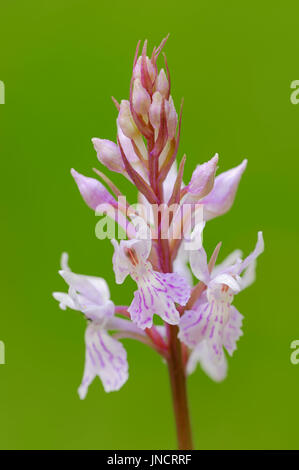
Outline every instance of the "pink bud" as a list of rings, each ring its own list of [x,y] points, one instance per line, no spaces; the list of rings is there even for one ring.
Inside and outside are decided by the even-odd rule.
[[[152,99],[152,103],[149,110],[149,115],[150,121],[152,125],[155,129],[158,129],[160,125],[160,119],[162,100],[162,95],[158,91],[153,94]]]
[[[169,93],[169,83],[166,75],[164,69],[161,69],[159,74],[156,80],[156,86],[155,84],[156,91],[159,91],[164,98],[168,99]]]
[[[99,161],[112,171],[117,172],[124,172],[124,167],[120,152],[117,145],[113,142],[105,139],[93,138],[92,142],[97,153],[97,158],[98,156]]]
[[[216,154],[211,160],[207,162],[197,166],[192,175],[191,180],[189,184],[186,188],[188,192],[188,200],[198,201],[202,198],[209,194],[213,187],[214,183],[215,174],[218,162],[218,154]]]
[[[154,66],[148,56],[146,56],[146,65],[148,73],[152,81],[153,83],[156,77],[156,71]],[[139,78],[141,81],[141,72],[142,56],[140,56],[137,61],[133,70],[133,79]]]
[[[73,169],[71,169],[71,173],[73,177],[84,200],[89,207],[94,210],[101,204],[110,204],[114,207],[118,207],[116,201],[113,197],[103,185],[97,180],[93,178],[87,177],[79,173]]]
[[[170,97],[169,101],[165,100],[165,109],[167,124],[168,135],[168,139],[172,139],[175,135],[177,126],[178,119],[176,111],[174,105],[172,97]],[[153,95],[152,99],[152,103],[149,110],[149,115],[150,121],[152,125],[155,129],[159,129],[160,125],[161,109],[163,97],[159,91],[156,91]]]
[[[126,157],[130,163],[133,168],[146,180],[147,180],[147,176],[143,166],[139,158],[135,152],[132,142],[129,138],[124,135],[121,128],[118,123],[118,138],[121,146]],[[123,169],[125,177],[127,174],[125,168],[124,171]],[[141,142],[144,146],[144,144],[141,137]],[[142,153],[144,152],[140,151],[142,155]],[[146,157],[147,155],[143,156]],[[137,146],[139,149],[138,145]]]
[[[241,177],[247,166],[247,160],[245,159],[240,165],[225,172],[216,177],[214,187],[210,193],[201,201],[204,205],[204,215],[206,221],[225,213],[230,209],[234,201],[236,193]]]
[[[130,110],[130,106],[129,101],[125,100],[122,100],[120,104],[120,109],[118,117],[118,123],[122,130],[125,135],[129,138],[133,139],[138,136],[139,136],[139,132],[135,124]]]
[[[165,106],[167,119],[168,139],[172,139],[175,135],[178,121],[178,117],[175,109],[172,97],[170,95],[169,101],[165,101]]]
[[[133,94],[132,98],[133,102],[133,106],[137,114],[142,115],[147,115],[151,102],[150,96],[146,90],[143,87],[139,78],[138,78],[134,80],[133,89]]]

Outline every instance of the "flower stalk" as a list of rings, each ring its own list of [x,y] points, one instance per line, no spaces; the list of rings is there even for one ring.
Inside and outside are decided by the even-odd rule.
[[[178,447],[179,450],[192,450],[193,448],[192,435],[190,417],[188,402],[185,369],[183,361],[182,350],[181,343],[178,338],[178,327],[169,325],[167,327],[167,331],[169,350],[168,366],[173,404],[176,428]]]

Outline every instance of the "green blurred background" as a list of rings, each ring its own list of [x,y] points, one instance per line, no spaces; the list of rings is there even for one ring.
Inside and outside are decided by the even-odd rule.
[[[57,274],[61,252],[67,249],[73,271],[103,276],[108,280],[113,301],[127,305],[132,299],[133,284],[129,279],[122,287],[115,284],[111,263],[112,249],[110,242],[97,240],[94,231],[97,219],[82,201],[69,172],[71,166],[89,176],[97,162],[90,139],[95,136],[114,140],[116,111],[109,96],[119,99],[128,97],[132,61],[137,40],[148,38],[152,48],[169,32],[170,36],[166,49],[172,77],[172,91],[177,107],[182,96],[185,100],[180,156],[187,152],[186,182],[197,163],[205,161],[219,151],[220,172],[238,164],[245,158],[250,159],[233,209],[226,215],[209,223],[205,233],[206,248],[209,254],[219,240],[223,241],[222,258],[237,247],[247,254],[254,246],[258,229],[264,230],[267,251],[259,258],[257,282],[235,299],[235,305],[245,315],[244,333],[234,357],[229,360],[229,376],[222,384],[215,384],[198,368],[188,383],[195,445],[203,449],[298,449],[299,402],[299,367],[290,363],[290,341],[299,339],[298,292],[298,231],[299,107],[290,103],[290,83],[299,78],[298,2],[252,2],[246,6],[238,2],[185,1],[177,5],[173,1],[131,2],[11,0],[0,4],[0,79],[6,84],[6,104],[0,107],[1,197],[2,231],[0,340],[6,345],[6,365],[0,365],[0,448],[5,449],[168,449],[176,446],[167,370],[158,355],[141,344],[126,340],[130,367],[130,379],[120,392],[105,394],[99,379],[93,383],[84,402],[76,395],[83,371],[85,322],[77,312],[60,310],[51,296],[52,290],[65,290],[64,282]],[[124,191],[127,185],[119,176],[116,181]],[[134,190],[128,191],[134,201]]]

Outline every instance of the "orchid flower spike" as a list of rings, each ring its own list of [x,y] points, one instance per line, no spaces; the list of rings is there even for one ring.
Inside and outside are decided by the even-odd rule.
[[[101,180],[84,176],[73,169],[71,173],[85,203],[99,216],[104,216],[96,225],[95,233],[98,239],[110,238],[114,248],[112,263],[117,284],[122,284],[129,275],[138,287],[129,295],[130,305],[116,305],[112,302],[106,281],[101,278],[72,273],[67,263],[67,255],[63,254],[60,274],[69,286],[67,293],[57,292],[53,294],[62,309],[69,308],[81,312],[87,321],[85,336],[86,349],[84,374],[79,390],[80,397],[84,398],[93,379],[98,376],[107,392],[120,389],[129,377],[126,351],[119,339],[132,338],[152,347],[164,360],[168,367],[176,417],[179,449],[192,449],[192,440],[185,387],[186,373],[192,373],[199,362],[206,373],[215,381],[223,380],[227,372],[227,362],[224,348],[231,356],[242,333],[242,316],[233,305],[234,296],[253,282],[255,278],[256,259],[264,248],[262,233],[258,233],[258,242],[253,252],[243,260],[240,251],[233,252],[222,264],[215,266],[220,244],[216,247],[208,263],[201,237],[204,225],[211,219],[226,213],[232,207],[240,181],[247,164],[247,159],[235,167],[216,176],[219,154],[196,166],[188,183],[184,184],[184,171],[188,161],[185,153],[179,154],[183,101],[178,114],[171,94],[172,88],[168,64],[163,52],[164,66],[159,68],[158,60],[168,36],[149,54],[146,39],[140,51],[140,41],[135,52],[128,96],[118,101],[113,98],[117,111],[114,142],[101,138],[92,138],[98,161],[119,178],[125,177],[124,181],[135,187],[138,204],[130,205],[125,195],[109,177],[97,168],[92,169]],[[200,281],[193,286],[194,276]],[[116,236],[115,223],[120,226]]]
[[[255,260],[264,250],[263,232],[259,232],[256,246],[253,252],[243,261],[239,258],[235,259],[238,252],[233,254],[220,266],[210,274],[208,269],[207,258],[204,248],[190,252],[190,263],[193,274],[207,287],[191,310],[187,310],[181,318],[179,336],[182,341],[193,350],[188,367],[189,372],[194,370],[195,364],[198,360],[210,376],[216,380],[224,378],[227,366],[223,351],[223,346],[231,356],[236,348],[236,342],[242,334],[241,326],[243,317],[232,304],[235,295],[252,283],[255,278]],[[243,279],[240,275],[244,272]]]

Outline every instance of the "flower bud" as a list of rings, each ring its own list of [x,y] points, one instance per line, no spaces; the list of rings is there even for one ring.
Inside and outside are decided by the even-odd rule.
[[[168,100],[170,101],[164,100],[165,106],[165,111],[167,123],[168,139],[172,139],[175,135],[177,126],[178,118],[174,105],[172,97]],[[152,99],[152,103],[150,107],[149,112],[150,121],[154,129],[158,130],[160,126],[161,109],[163,98],[162,94],[157,90],[153,95]]]
[[[148,56],[146,56],[146,65],[148,73],[153,83],[156,77],[156,71],[154,66]],[[133,79],[139,78],[141,81],[141,72],[142,60],[142,56],[139,56],[139,57],[134,67],[133,72]]]
[[[247,166],[247,160],[245,159],[240,165],[225,172],[216,177],[213,189],[202,201],[204,205],[204,214],[205,220],[209,220],[215,217],[226,213],[232,206],[241,177]]]
[[[162,102],[162,96],[160,92],[156,91],[153,95],[152,99],[152,103],[149,109],[149,115],[150,121],[152,125],[155,129],[158,129],[160,125],[160,118]]]
[[[89,207],[94,210],[101,204],[110,204],[114,207],[118,206],[117,205],[116,201],[113,197],[103,185],[97,180],[93,178],[87,177],[79,173],[73,169],[71,169],[71,173],[73,177],[84,200]]]
[[[118,122],[124,134],[129,138],[133,139],[138,136],[139,136],[139,132],[136,126],[131,113],[129,101],[125,100],[122,100],[120,105],[120,109],[118,117]]]
[[[188,192],[188,199],[192,199],[194,202],[198,201],[205,196],[210,193],[213,187],[214,183],[215,174],[218,162],[218,154],[216,154],[211,160],[207,162],[197,166],[192,175],[191,180],[189,184],[186,188]]]
[[[134,82],[133,87],[133,91],[132,98],[134,110],[135,110],[137,114],[142,115],[147,115],[151,102],[150,96],[147,91],[143,87],[139,78],[137,78]]]
[[[113,142],[105,139],[93,138],[92,142],[97,153],[98,160],[110,170],[116,172],[124,172],[124,167],[120,152],[117,145]]]
[[[166,114],[167,118],[168,139],[172,139],[175,135],[178,121],[178,117],[175,109],[172,97],[170,97],[169,101],[165,101]]]
[[[161,69],[156,81],[155,87],[156,91],[159,91],[164,98],[168,99],[169,93],[169,83],[166,75],[164,69]]]

